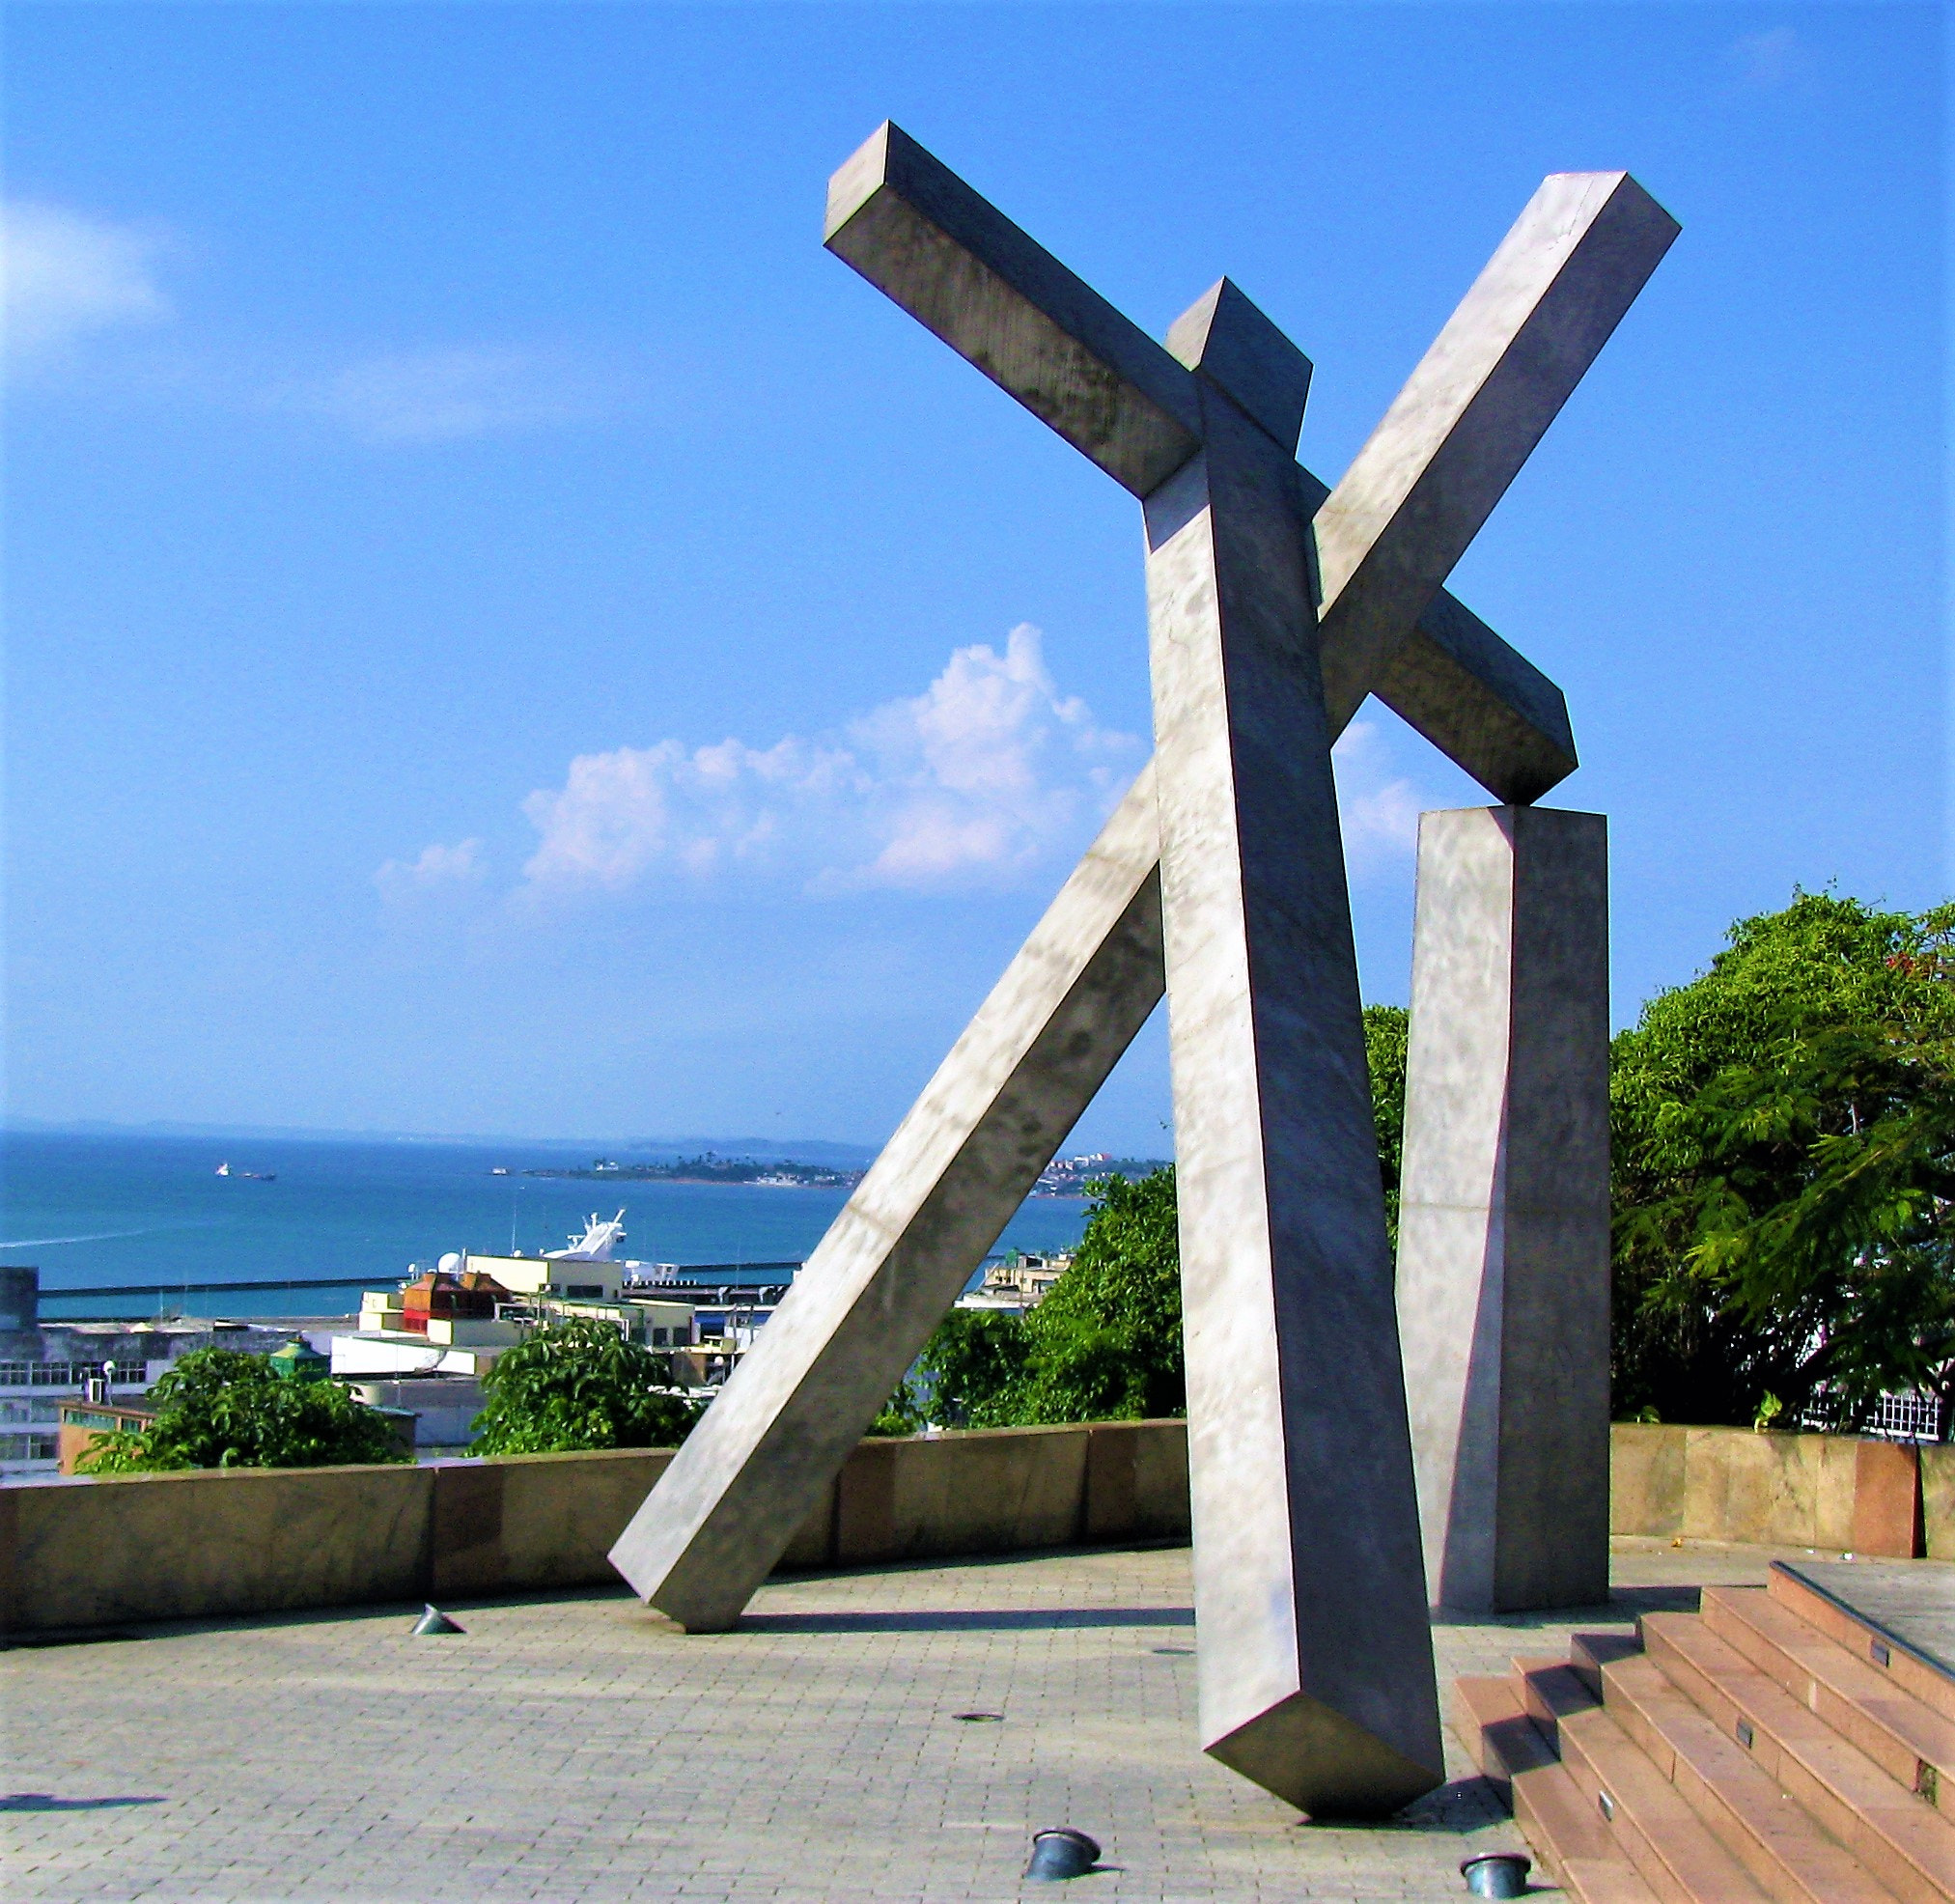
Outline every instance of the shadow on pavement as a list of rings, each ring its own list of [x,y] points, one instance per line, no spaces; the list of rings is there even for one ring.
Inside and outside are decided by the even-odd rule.
[[[1193,1627],[1195,1614],[1190,1607],[1073,1609],[1069,1608],[940,1610],[893,1610],[790,1613],[748,1613],[740,1619],[738,1630],[809,1634],[820,1633],[1041,1630],[1074,1628],[1145,1627]]]
[[[154,1805],[166,1802],[161,1796],[125,1796],[85,1799],[65,1799],[42,1793],[16,1793],[0,1796],[0,1811],[30,1812],[78,1811],[126,1806]]]

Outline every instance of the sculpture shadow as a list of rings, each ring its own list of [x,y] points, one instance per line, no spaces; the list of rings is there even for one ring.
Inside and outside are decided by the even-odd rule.
[[[742,1617],[738,1630],[806,1634],[1040,1630],[1077,1628],[1193,1627],[1195,1614],[1191,1608],[1071,1608],[793,1613],[750,1613]]]
[[[1584,1624],[1605,1625],[1628,1623],[1648,1612],[1698,1612],[1702,1587],[1693,1583],[1663,1583],[1614,1587],[1607,1603],[1508,1613],[1483,1613],[1449,1608],[1434,1609],[1431,1621],[1436,1628],[1497,1627],[1519,1632]]]
[[[59,1812],[154,1805],[166,1802],[161,1796],[121,1796],[85,1799],[65,1799],[42,1793],[14,1793],[0,1796],[0,1812]]]

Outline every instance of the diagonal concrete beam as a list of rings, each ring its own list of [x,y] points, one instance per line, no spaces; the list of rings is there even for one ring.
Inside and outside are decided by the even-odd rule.
[[[1327,705],[1333,717],[1358,705],[1507,488],[1678,234],[1679,225],[1626,172],[1557,174],[1545,180],[1314,519],[1322,585],[1320,619]]]
[[[1145,494],[1199,449],[1198,412],[1187,374],[1160,347],[900,128],[886,122],[831,178],[824,243],[1136,496]]]
[[[609,1555],[637,1592],[691,1632],[730,1627],[997,1237],[1160,997],[1163,983],[1156,800],[1152,766],[1144,770],[810,1258],[752,1351],[708,1411]]]

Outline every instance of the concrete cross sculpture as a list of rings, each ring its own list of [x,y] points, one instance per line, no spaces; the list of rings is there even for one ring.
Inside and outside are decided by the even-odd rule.
[[[1532,801],[1577,765],[1561,693],[1441,589],[1443,580],[1654,267],[1678,228],[1626,174],[1561,175],[1546,182],[1333,492],[1294,462],[1311,365],[1229,280],[1218,283],[1157,345],[893,125],[884,125],[830,181],[825,243],[1142,501],[1157,751],[822,1242],[768,1326],[611,1553],[644,1598],[690,1631],[730,1627],[1162,994],[1168,994],[1182,1247],[1201,1733],[1211,1754],[1312,1814],[1385,1813],[1443,1778],[1420,1531],[1329,747],[1368,692],[1377,693],[1504,801]]]

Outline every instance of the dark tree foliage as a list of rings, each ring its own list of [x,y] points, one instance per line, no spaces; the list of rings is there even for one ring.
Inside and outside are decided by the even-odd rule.
[[[671,1380],[667,1358],[624,1338],[614,1327],[587,1318],[568,1318],[540,1327],[499,1357],[483,1382],[488,1406],[476,1421],[472,1451],[481,1454],[521,1454],[626,1447],[672,1447],[682,1442],[704,1412],[703,1405],[657,1390]]]
[[[1389,1240],[1395,1250],[1397,1245],[1410,1024],[1410,1014],[1405,1007],[1374,1005],[1364,1007],[1362,1017]]]
[[[1180,1415],[1186,1408],[1174,1171],[1170,1165],[1137,1180],[1114,1178],[1095,1182],[1087,1227],[1073,1264],[1037,1307],[1023,1316],[955,1310],[929,1344],[921,1360],[939,1417],[989,1426]]]
[[[1704,975],[1649,1002],[1636,1027],[1614,1040],[1611,1084],[1615,1226],[1613,1384],[1617,1416],[1652,1413],[1666,1420],[1746,1423],[1766,1413],[1845,1428],[1863,1424],[1883,1391],[1924,1386],[1950,1399],[1955,1381],[1955,1274],[1949,1215],[1955,1192],[1955,907],[1910,916],[1826,895],[1799,894],[1787,910],[1740,921]]]
[[[412,1458],[400,1445],[389,1420],[362,1404],[339,1381],[297,1381],[278,1375],[266,1357],[209,1347],[183,1356],[157,1381],[150,1396],[158,1411],[153,1423],[142,1432],[119,1431],[99,1436],[77,1462],[78,1472],[107,1474],[206,1468],[293,1468],[402,1462]]]
[[[929,1401],[916,1386],[906,1380],[901,1383],[865,1432],[872,1438],[901,1437],[921,1432],[930,1425]]]

